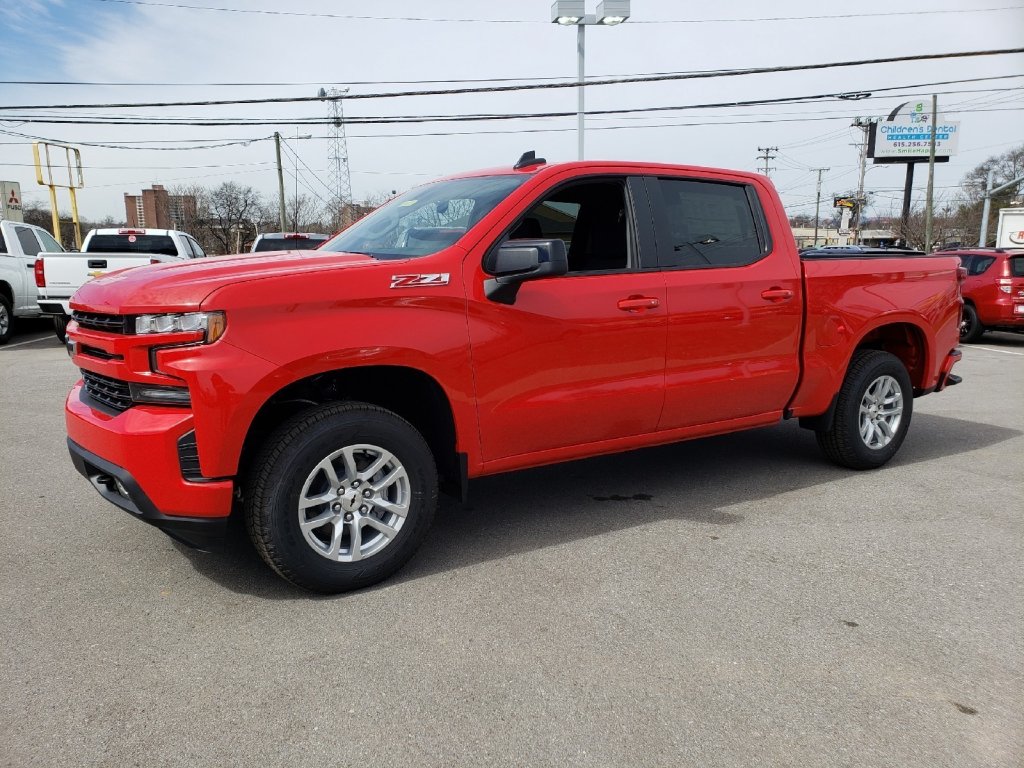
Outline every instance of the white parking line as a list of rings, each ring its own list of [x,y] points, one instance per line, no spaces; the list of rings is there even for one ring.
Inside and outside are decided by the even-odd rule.
[[[1012,355],[1019,356],[1024,356],[1024,353],[1001,349],[992,348],[974,345],[973,344],[970,348]]]
[[[49,334],[37,338],[25,341],[14,344],[10,344],[0,347],[0,351],[12,349],[34,343],[44,340],[48,340],[55,337]]]

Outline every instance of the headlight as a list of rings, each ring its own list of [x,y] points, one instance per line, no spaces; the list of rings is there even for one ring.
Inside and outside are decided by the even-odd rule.
[[[222,336],[226,328],[226,318],[223,312],[192,312],[188,313],[154,314],[139,315],[135,319],[135,334],[148,334],[204,333],[206,343],[212,343]]]

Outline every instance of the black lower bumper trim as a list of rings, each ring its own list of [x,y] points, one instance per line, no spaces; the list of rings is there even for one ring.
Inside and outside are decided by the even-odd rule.
[[[93,454],[68,438],[68,447],[74,466],[106,500],[159,529],[172,538],[194,548],[205,550],[214,549],[224,540],[229,518],[194,518],[163,515],[159,511],[129,472]]]

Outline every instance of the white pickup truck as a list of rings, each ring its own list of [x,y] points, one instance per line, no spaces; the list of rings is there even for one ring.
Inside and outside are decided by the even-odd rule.
[[[38,306],[43,315],[53,316],[56,335],[63,341],[70,314],[69,302],[74,293],[87,281],[113,271],[156,263],[206,257],[205,253],[193,237],[183,232],[173,230],[120,228],[116,229],[93,229],[86,235],[81,252],[63,253],[40,253],[34,264]]]
[[[33,279],[33,271],[36,258],[41,252],[62,253],[63,249],[49,233],[40,227],[13,221],[0,220],[0,344],[7,343],[13,332],[16,318],[38,317],[41,313],[37,303],[36,287]]]

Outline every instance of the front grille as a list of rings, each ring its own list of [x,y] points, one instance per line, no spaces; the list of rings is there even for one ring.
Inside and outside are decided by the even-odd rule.
[[[131,332],[128,316],[75,311],[72,318],[83,328],[117,334],[127,334]]]
[[[204,479],[201,472],[200,467],[195,432],[191,431],[182,436],[177,443],[179,463],[181,474],[184,479],[195,481]]]
[[[86,393],[95,400],[119,412],[127,410],[133,404],[128,383],[88,371],[82,370]]]

